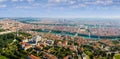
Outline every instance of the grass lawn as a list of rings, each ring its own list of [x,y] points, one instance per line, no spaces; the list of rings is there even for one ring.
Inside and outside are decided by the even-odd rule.
[[[113,57],[115,57],[115,59],[120,59],[120,54],[117,54]]]
[[[0,55],[0,59],[9,59],[7,57],[3,56]]]

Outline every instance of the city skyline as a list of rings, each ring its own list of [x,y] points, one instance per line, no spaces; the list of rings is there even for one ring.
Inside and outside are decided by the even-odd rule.
[[[120,0],[0,0],[0,17],[55,17],[62,18],[60,17],[65,18],[75,18],[86,17],[101,18],[120,18],[119,15],[120,17],[120,10],[119,12],[120,8],[119,9],[120,5]]]

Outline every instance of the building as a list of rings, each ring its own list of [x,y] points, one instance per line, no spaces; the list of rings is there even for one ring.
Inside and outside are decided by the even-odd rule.
[[[32,47],[29,43],[25,42],[20,42],[22,49],[26,50]]]
[[[29,55],[27,59],[42,59],[38,57],[31,54],[32,55]]]
[[[31,39],[29,39],[29,43],[33,46],[37,45],[40,40],[41,42],[41,36],[38,35],[36,36]]]
[[[54,41],[52,40],[47,40],[44,42],[48,45],[52,46],[54,43]]]

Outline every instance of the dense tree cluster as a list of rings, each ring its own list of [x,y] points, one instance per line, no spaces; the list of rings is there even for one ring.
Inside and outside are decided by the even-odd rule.
[[[4,34],[0,35],[0,55],[3,59],[4,56],[5,59],[10,59],[8,58],[12,59],[21,59],[19,58],[23,59],[26,59],[28,55],[28,52],[25,51],[21,49],[20,45],[19,44],[20,40],[21,42],[21,37],[17,36],[16,37],[16,33],[7,33],[9,34]],[[19,32],[19,35],[21,35],[25,37],[32,36],[30,34],[22,32]],[[13,41],[16,40],[15,42]],[[7,57],[7,58],[6,58],[6,57]]]

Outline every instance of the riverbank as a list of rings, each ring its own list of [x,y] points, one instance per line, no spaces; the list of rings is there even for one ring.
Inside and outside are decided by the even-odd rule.
[[[102,36],[92,35],[86,34],[76,33],[74,33],[63,31],[50,30],[44,30],[46,29],[42,30],[44,29],[39,29],[37,30],[32,30],[35,31],[45,33],[47,33],[58,34],[62,35],[75,36],[76,36],[76,35],[77,34],[77,35],[78,36],[89,39],[108,39],[115,40],[120,39],[120,36]]]

